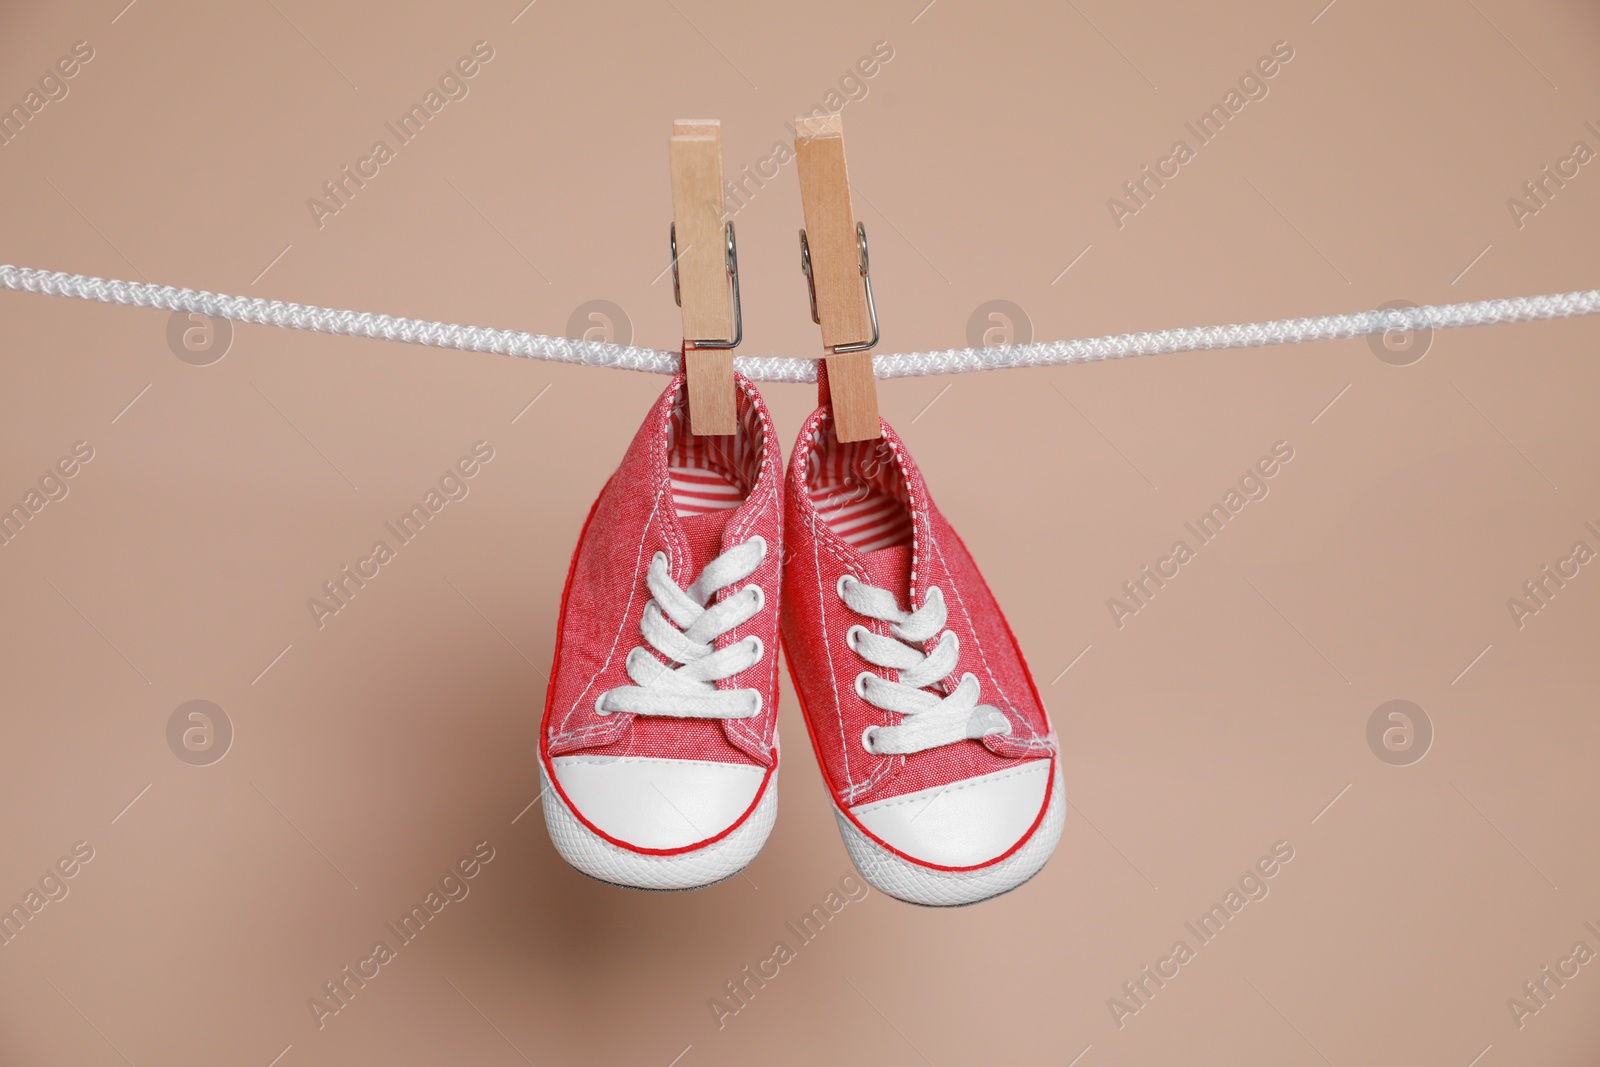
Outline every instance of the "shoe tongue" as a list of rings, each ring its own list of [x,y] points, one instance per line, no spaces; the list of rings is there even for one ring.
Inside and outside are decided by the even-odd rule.
[[[723,509],[690,516],[679,517],[678,522],[688,544],[690,557],[689,580],[694,580],[706,566],[722,552],[722,536],[729,519],[736,509]]]
[[[894,593],[901,606],[910,609],[911,603],[912,546],[908,545],[899,545],[866,553],[861,557],[865,565],[869,583]]]

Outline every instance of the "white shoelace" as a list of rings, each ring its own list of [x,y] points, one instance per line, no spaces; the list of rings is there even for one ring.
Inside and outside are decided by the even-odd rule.
[[[625,666],[633,685],[616,687],[601,694],[594,708],[601,716],[615,712],[685,718],[748,718],[759,714],[763,703],[758,689],[718,689],[714,683],[734,676],[758,663],[764,652],[763,642],[754,635],[717,650],[715,641],[751,618],[765,605],[764,591],[755,583],[707,608],[718,592],[748,578],[766,556],[766,542],[758,535],[716,556],[686,590],[672,580],[666,555],[657,551],[648,568],[647,583],[653,598],[645,606],[639,627],[649,646],[680,667],[672,668],[638,645],[629,652]]]
[[[958,663],[959,637],[945,628],[947,612],[940,588],[930,586],[924,605],[914,612],[902,611],[892,591],[866,584],[846,575],[838,583],[839,596],[853,612],[891,624],[889,638],[857,624],[846,635],[848,646],[869,663],[898,671],[898,681],[891,681],[869,671],[857,675],[856,692],[874,706],[904,716],[898,725],[868,727],[861,740],[867,752],[882,755],[912,754],[958,741],[1012,732],[1007,716],[991,705],[979,704],[980,686],[974,674],[964,672],[954,690],[942,696],[931,688],[949,676]],[[936,634],[941,634],[932,652],[924,654],[920,648]]]
[[[1375,334],[1541,320],[1600,313],[1600,289],[1564,293],[1226,325],[1181,328],[1069,340],[873,356],[874,375],[879,379],[1068,364],[1136,356],[1317,341]],[[683,362],[677,352],[322,307],[0,264],[0,288],[118,304],[197,313],[216,318],[334,334],[375,338],[461,350],[675,375]],[[817,360],[771,357],[735,357],[735,369],[753,381],[815,382]]]

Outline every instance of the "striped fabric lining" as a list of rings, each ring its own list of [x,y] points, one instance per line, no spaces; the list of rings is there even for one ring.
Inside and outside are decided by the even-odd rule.
[[[840,444],[834,439],[830,422],[820,423],[810,443],[806,468],[808,496],[830,530],[859,551],[868,552],[911,543],[913,530],[904,484],[899,474],[898,465],[887,444],[881,440]]]
[[[668,466],[677,517],[683,518],[737,508],[746,495],[719,470],[686,466]]]
[[[695,437],[689,430],[687,408],[680,392],[680,400],[673,410],[668,430],[667,455],[669,473],[677,516],[683,518],[738,508],[759,478],[763,439],[763,430],[759,413],[754,404],[747,401],[740,404],[739,432],[733,435]]]

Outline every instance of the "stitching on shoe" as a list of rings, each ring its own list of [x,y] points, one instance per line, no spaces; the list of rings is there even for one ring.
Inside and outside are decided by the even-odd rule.
[[[748,741],[752,746],[771,748],[766,736],[775,722],[773,701],[764,701],[761,716],[755,720],[724,720],[725,726],[730,732]],[[758,507],[735,524],[734,536],[743,537],[756,527],[769,508],[780,498],[782,466],[781,455],[776,462],[777,477],[767,479],[768,483]],[[761,472],[766,473],[768,459],[775,448],[775,441],[769,416],[752,385],[744,384],[740,387],[754,407],[763,433]],[[768,672],[768,690],[776,692],[776,654],[772,658],[772,667]],[[777,589],[774,599],[781,601],[782,555],[781,545],[776,577]],[[774,625],[771,630],[774,640],[765,642],[775,647],[777,643],[777,608],[773,608]],[[782,517],[778,519],[779,536],[782,536]],[[759,732],[753,725],[758,721],[764,724]],[[766,629],[758,623],[757,628]]]
[[[824,643],[825,657],[829,667],[831,684],[831,692],[836,708],[836,719],[839,731],[839,743],[844,762],[846,793],[852,795],[855,787],[850,769],[848,743],[842,717],[842,699],[839,692],[837,673],[834,661],[833,647],[827,621],[826,605],[820,575],[820,558],[818,554],[817,519],[815,508],[810,506],[808,520],[811,528],[814,558],[813,567],[818,596],[818,614]]]
[[[775,500],[775,494],[767,492],[757,509],[744,523],[740,532],[753,530]],[[734,727],[735,731],[742,734],[755,743],[764,743],[764,728],[759,735],[755,730],[753,724],[756,720],[751,720],[749,725],[743,720],[724,720]],[[772,599],[776,602],[781,601],[781,562],[775,576],[779,586]],[[769,702],[764,699],[761,720],[771,720]],[[763,614],[770,610],[776,620],[778,608],[775,602],[772,608],[763,608]],[[766,627],[753,618],[749,621],[755,624],[755,628],[765,631]],[[767,641],[763,638],[765,644],[776,646],[776,641]],[[774,653],[773,664],[777,660]],[[775,625],[772,632],[776,635]],[[781,561],[781,545],[779,555]],[[781,530],[781,518],[779,524]]]
[[[639,764],[670,764],[675,766],[687,763],[700,764],[719,767],[741,767],[753,772],[766,773],[766,768],[748,764],[740,764],[711,760],[677,759],[666,757],[632,756],[613,757],[579,753],[552,757],[552,763],[559,761],[569,761],[599,765],[608,765],[618,763]]]
[[[919,505],[917,486],[917,478],[910,477],[914,464],[908,467],[909,455],[903,452],[897,435],[891,430],[891,436],[885,438],[900,468],[902,480],[906,488],[908,507],[911,513],[913,531],[908,602],[917,587],[920,539],[916,535],[917,524],[925,509],[925,501]],[[931,540],[931,515],[927,520]],[[913,610],[921,605],[912,604]],[[915,471],[920,477],[920,469]]]
[[[836,707],[836,716],[839,727],[839,746],[845,765],[846,786],[841,792],[842,799],[848,802],[871,791],[907,761],[904,756],[879,759],[876,767],[860,782],[853,781],[849,767],[850,740],[842,722],[842,701],[833,648],[826,621],[826,598],[820,579],[820,549],[825,549],[842,570],[863,581],[854,562],[843,550],[844,543],[824,523],[819,527],[817,510],[805,489],[811,449],[797,446],[797,450],[803,457],[798,468],[800,489],[797,494],[808,517],[814,556],[813,567],[818,589],[818,609],[821,616],[826,656],[829,667],[832,694]],[[802,429],[800,441],[816,442],[823,418],[818,415]],[[879,725],[890,725],[885,712]]]
[[[1046,762],[1042,760],[1033,760],[1029,765],[990,775],[978,776],[964,780],[959,784],[950,784],[930,798],[926,798],[930,804],[938,797],[974,786],[1004,780],[1025,773],[1037,773],[1034,769],[1033,764]],[[892,798],[864,805],[859,809],[854,809],[851,813],[858,816],[865,812],[874,812],[914,802],[917,798],[914,793],[905,796]]]
[[[907,757],[902,755],[881,760],[869,777],[856,785],[853,791],[849,795],[849,799],[853,800],[857,797],[870,793],[893,773],[905,765]]]
[[[930,529],[930,539],[933,549],[940,561],[965,618],[980,660],[997,694],[1029,731],[1031,738],[1038,738],[1038,732],[998,681],[984,651],[981,637],[962,596],[957,579],[936,539]]]
[[[628,601],[620,617],[613,644],[601,667],[589,681],[563,717],[562,726],[566,726],[602,673],[610,669],[623,632],[632,613],[631,606],[637,594],[645,540],[659,510],[665,488],[658,488],[654,504],[643,528],[636,552],[636,563]],[[575,732],[563,734],[563,738],[582,736],[597,727],[591,725]],[[608,724],[605,729],[610,729]]]

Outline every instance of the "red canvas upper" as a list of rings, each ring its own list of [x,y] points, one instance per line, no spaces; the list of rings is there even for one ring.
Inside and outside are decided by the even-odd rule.
[[[831,409],[824,405],[803,427],[791,461],[785,500],[787,535],[783,620],[784,646],[814,745],[836,803],[842,810],[1018,766],[1023,761],[1053,758],[1056,750],[1049,721],[1020,651],[995,600],[967,550],[931,500],[918,467],[895,432],[883,423],[881,440],[841,444],[833,438]],[[842,575],[892,591],[904,611],[922,608],[931,586],[940,588],[948,611],[947,627],[960,639],[958,667],[936,689],[944,695],[969,671],[981,684],[981,701],[1006,715],[1012,732],[956,742],[908,755],[876,755],[863,748],[862,733],[870,726],[894,726],[902,717],[869,704],[854,690],[856,676],[866,670],[894,680],[895,672],[869,664],[845,643],[845,635],[853,624],[887,636],[888,624],[853,613],[836,591]],[[884,499],[897,501],[910,520],[909,539],[901,532],[899,544],[877,547],[896,539],[894,515],[885,516]],[[936,640],[929,640],[921,651],[931,653]]]
[[[778,760],[774,740],[777,711],[776,671],[783,534],[781,511],[781,456],[765,406],[747,379],[737,376],[739,437],[689,437],[684,380],[678,375],[654,404],[617,470],[598,497],[577,546],[564,594],[555,655],[541,731],[541,757],[554,782],[550,759],[562,755],[631,756],[744,763],[772,769]],[[655,553],[665,552],[673,580],[687,588],[711,559],[758,534],[768,543],[765,557],[746,583],[761,586],[766,603],[751,619],[715,641],[718,649],[756,635],[766,650],[752,667],[717,684],[719,689],[754,688],[763,697],[760,714],[746,719],[701,719],[595,712],[596,697],[612,688],[631,684],[624,666],[628,652],[641,645],[640,616],[651,596],[645,574]],[[737,507],[711,511],[697,506],[694,489],[680,493],[683,508],[701,513],[679,518],[668,464],[680,466],[686,453],[725,472],[745,497]]]

